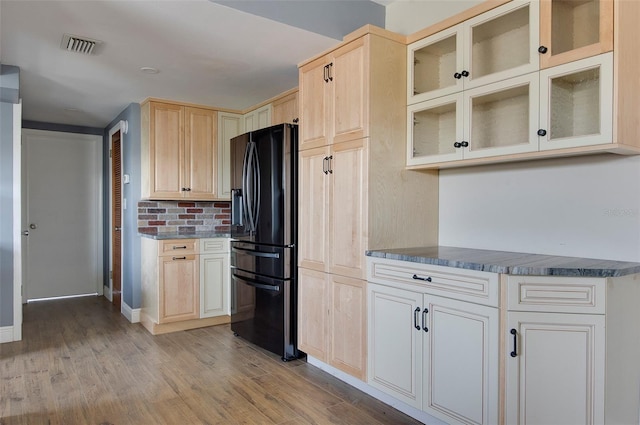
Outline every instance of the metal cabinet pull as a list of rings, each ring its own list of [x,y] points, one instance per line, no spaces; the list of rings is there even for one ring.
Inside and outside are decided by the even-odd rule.
[[[421,308],[417,307],[416,308],[414,311],[414,325],[415,329],[419,331],[421,328],[418,322],[418,316]]]
[[[424,332],[428,332],[428,327],[426,326],[427,320],[428,308],[424,308],[422,315],[422,329]]]
[[[172,257],[172,260],[186,260],[186,257]]]
[[[515,329],[511,329],[510,332],[511,335],[513,335],[513,351],[511,351],[510,356],[513,357],[517,357],[517,330]]]
[[[323,172],[324,174],[328,174],[328,157],[325,156],[323,159]]]
[[[172,249],[174,250],[183,249],[187,249],[187,246],[173,246]]]
[[[323,78],[326,83],[328,83],[329,79],[328,78],[329,65],[325,65],[323,69]]]
[[[416,274],[414,274],[412,278],[415,280],[419,280],[428,282],[432,282],[432,278],[431,277],[427,277],[425,278],[421,277]]]

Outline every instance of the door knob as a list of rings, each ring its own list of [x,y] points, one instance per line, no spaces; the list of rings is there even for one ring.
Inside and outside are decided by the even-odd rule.
[[[37,229],[38,225],[37,227],[37,224],[33,223],[29,225],[29,228],[32,229]]]

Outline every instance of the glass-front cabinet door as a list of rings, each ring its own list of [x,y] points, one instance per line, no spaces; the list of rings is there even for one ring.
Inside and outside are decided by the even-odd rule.
[[[462,92],[456,94],[440,97],[436,99],[409,106],[408,111],[407,133],[409,142],[407,146],[407,166],[458,160],[463,159],[463,152],[461,148],[464,142],[463,125]]]
[[[547,68],[607,52],[613,51],[613,0],[540,0],[540,68]]]
[[[546,134],[540,141],[540,150],[548,150],[611,143],[613,139],[612,131],[613,119],[613,52],[558,66],[541,71],[540,76],[541,97],[540,102],[540,120],[542,129]]]
[[[538,73],[532,73],[502,82],[476,88],[465,92],[464,102],[465,120],[465,136],[469,145],[464,147],[464,159],[538,151],[539,85]]]

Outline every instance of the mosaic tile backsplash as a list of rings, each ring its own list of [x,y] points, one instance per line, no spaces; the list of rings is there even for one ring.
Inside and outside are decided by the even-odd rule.
[[[229,202],[196,202],[174,201],[139,201],[138,206],[138,232],[143,233],[155,234],[162,233],[189,233],[213,231],[218,230],[223,231],[229,229],[231,208]]]

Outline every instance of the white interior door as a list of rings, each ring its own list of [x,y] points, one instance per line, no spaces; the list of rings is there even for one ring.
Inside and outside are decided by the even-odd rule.
[[[29,232],[27,239],[25,288],[28,300],[41,298],[102,293],[102,212],[101,208],[102,188],[102,172],[101,149],[102,140],[100,136],[33,130],[24,130],[23,149],[26,171],[27,199],[27,222],[22,224]]]

